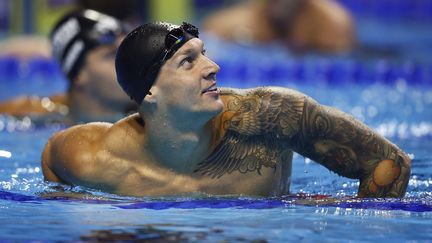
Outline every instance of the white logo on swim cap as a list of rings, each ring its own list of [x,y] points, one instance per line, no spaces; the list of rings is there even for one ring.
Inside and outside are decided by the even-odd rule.
[[[76,62],[79,56],[83,50],[84,48],[84,43],[82,40],[78,40],[80,41],[75,42],[70,49],[66,57],[63,65],[62,68],[65,73],[69,73],[71,69]]]
[[[111,17],[92,10],[87,10],[83,13],[86,18],[94,20],[96,23],[94,27],[94,30],[98,33],[106,33],[110,31],[119,31],[120,29],[120,24],[115,19]]]
[[[180,28],[180,26],[165,22],[158,22],[156,23],[162,25],[166,27],[168,31],[170,31],[177,28]]]
[[[70,41],[80,32],[80,28],[79,23],[76,18],[72,18],[64,23],[61,27],[54,32],[52,40],[53,52],[54,55],[60,60],[62,56],[65,48]]]
[[[120,29],[120,27],[119,23],[115,20],[109,17],[105,16],[101,16],[100,21],[97,23],[96,23],[95,27],[94,27],[97,32],[102,33],[106,33],[110,31],[119,31]]]

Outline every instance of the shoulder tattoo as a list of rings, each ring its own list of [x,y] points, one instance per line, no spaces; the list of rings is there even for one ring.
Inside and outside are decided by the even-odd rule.
[[[241,173],[246,173],[255,171],[260,175],[262,167],[276,168],[276,164],[281,160],[282,151],[287,147],[286,141],[289,140],[299,131],[304,102],[304,97],[293,96],[277,93],[264,89],[256,90],[244,95],[233,94],[230,98],[227,104],[227,108],[222,115],[224,118],[222,122],[226,132],[222,140],[211,154],[205,160],[198,164],[195,172],[219,178],[225,174],[237,171]]]

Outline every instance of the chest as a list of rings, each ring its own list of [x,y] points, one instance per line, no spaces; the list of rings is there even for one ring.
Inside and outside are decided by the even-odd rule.
[[[229,172],[228,171],[221,176],[212,178],[210,186],[207,192],[213,194],[235,194],[250,195],[275,196],[288,194],[291,180],[292,156],[292,151],[286,150],[280,152],[277,157],[277,162],[274,167],[264,166],[264,162],[260,162],[261,166],[254,164],[245,165],[245,166]],[[209,176],[203,175],[202,179]]]

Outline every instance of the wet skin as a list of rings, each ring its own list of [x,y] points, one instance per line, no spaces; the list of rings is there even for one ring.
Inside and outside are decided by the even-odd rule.
[[[244,43],[256,42],[263,43],[277,41],[295,51],[301,52],[306,51],[316,51],[328,53],[343,52],[350,51],[355,44],[354,29],[352,18],[348,12],[337,1],[329,0],[264,0],[262,1],[244,1],[239,4],[217,12],[205,20],[203,25],[206,30],[224,39]]]
[[[342,176],[360,180],[358,197],[402,197],[406,189],[410,173],[410,158],[396,146],[350,116],[330,107],[322,106],[306,95],[293,90],[277,87],[258,88],[246,90],[234,89],[214,90],[218,66],[204,55],[202,42],[196,38],[187,42],[163,66],[154,86],[139,108],[139,112],[116,123],[93,123],[72,127],[53,136],[46,145],[42,157],[43,172],[46,180],[75,185],[81,185],[123,195],[161,195],[200,192],[213,194],[280,195],[289,193],[292,155],[292,150],[310,158]]]

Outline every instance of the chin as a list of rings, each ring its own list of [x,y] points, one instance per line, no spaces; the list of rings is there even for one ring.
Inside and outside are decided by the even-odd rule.
[[[217,99],[212,102],[212,106],[214,107],[215,111],[215,112],[219,113],[222,112],[223,108],[224,110],[224,104],[221,98],[219,96]]]
[[[213,110],[215,114],[216,115],[222,112],[224,108],[224,104],[223,104],[222,100],[219,99],[219,103],[218,101],[214,106],[214,110]]]
[[[221,99],[219,97],[219,99],[208,102],[205,106],[200,109],[202,113],[207,113],[212,117],[216,116],[217,115],[223,111],[224,107],[224,105]]]

